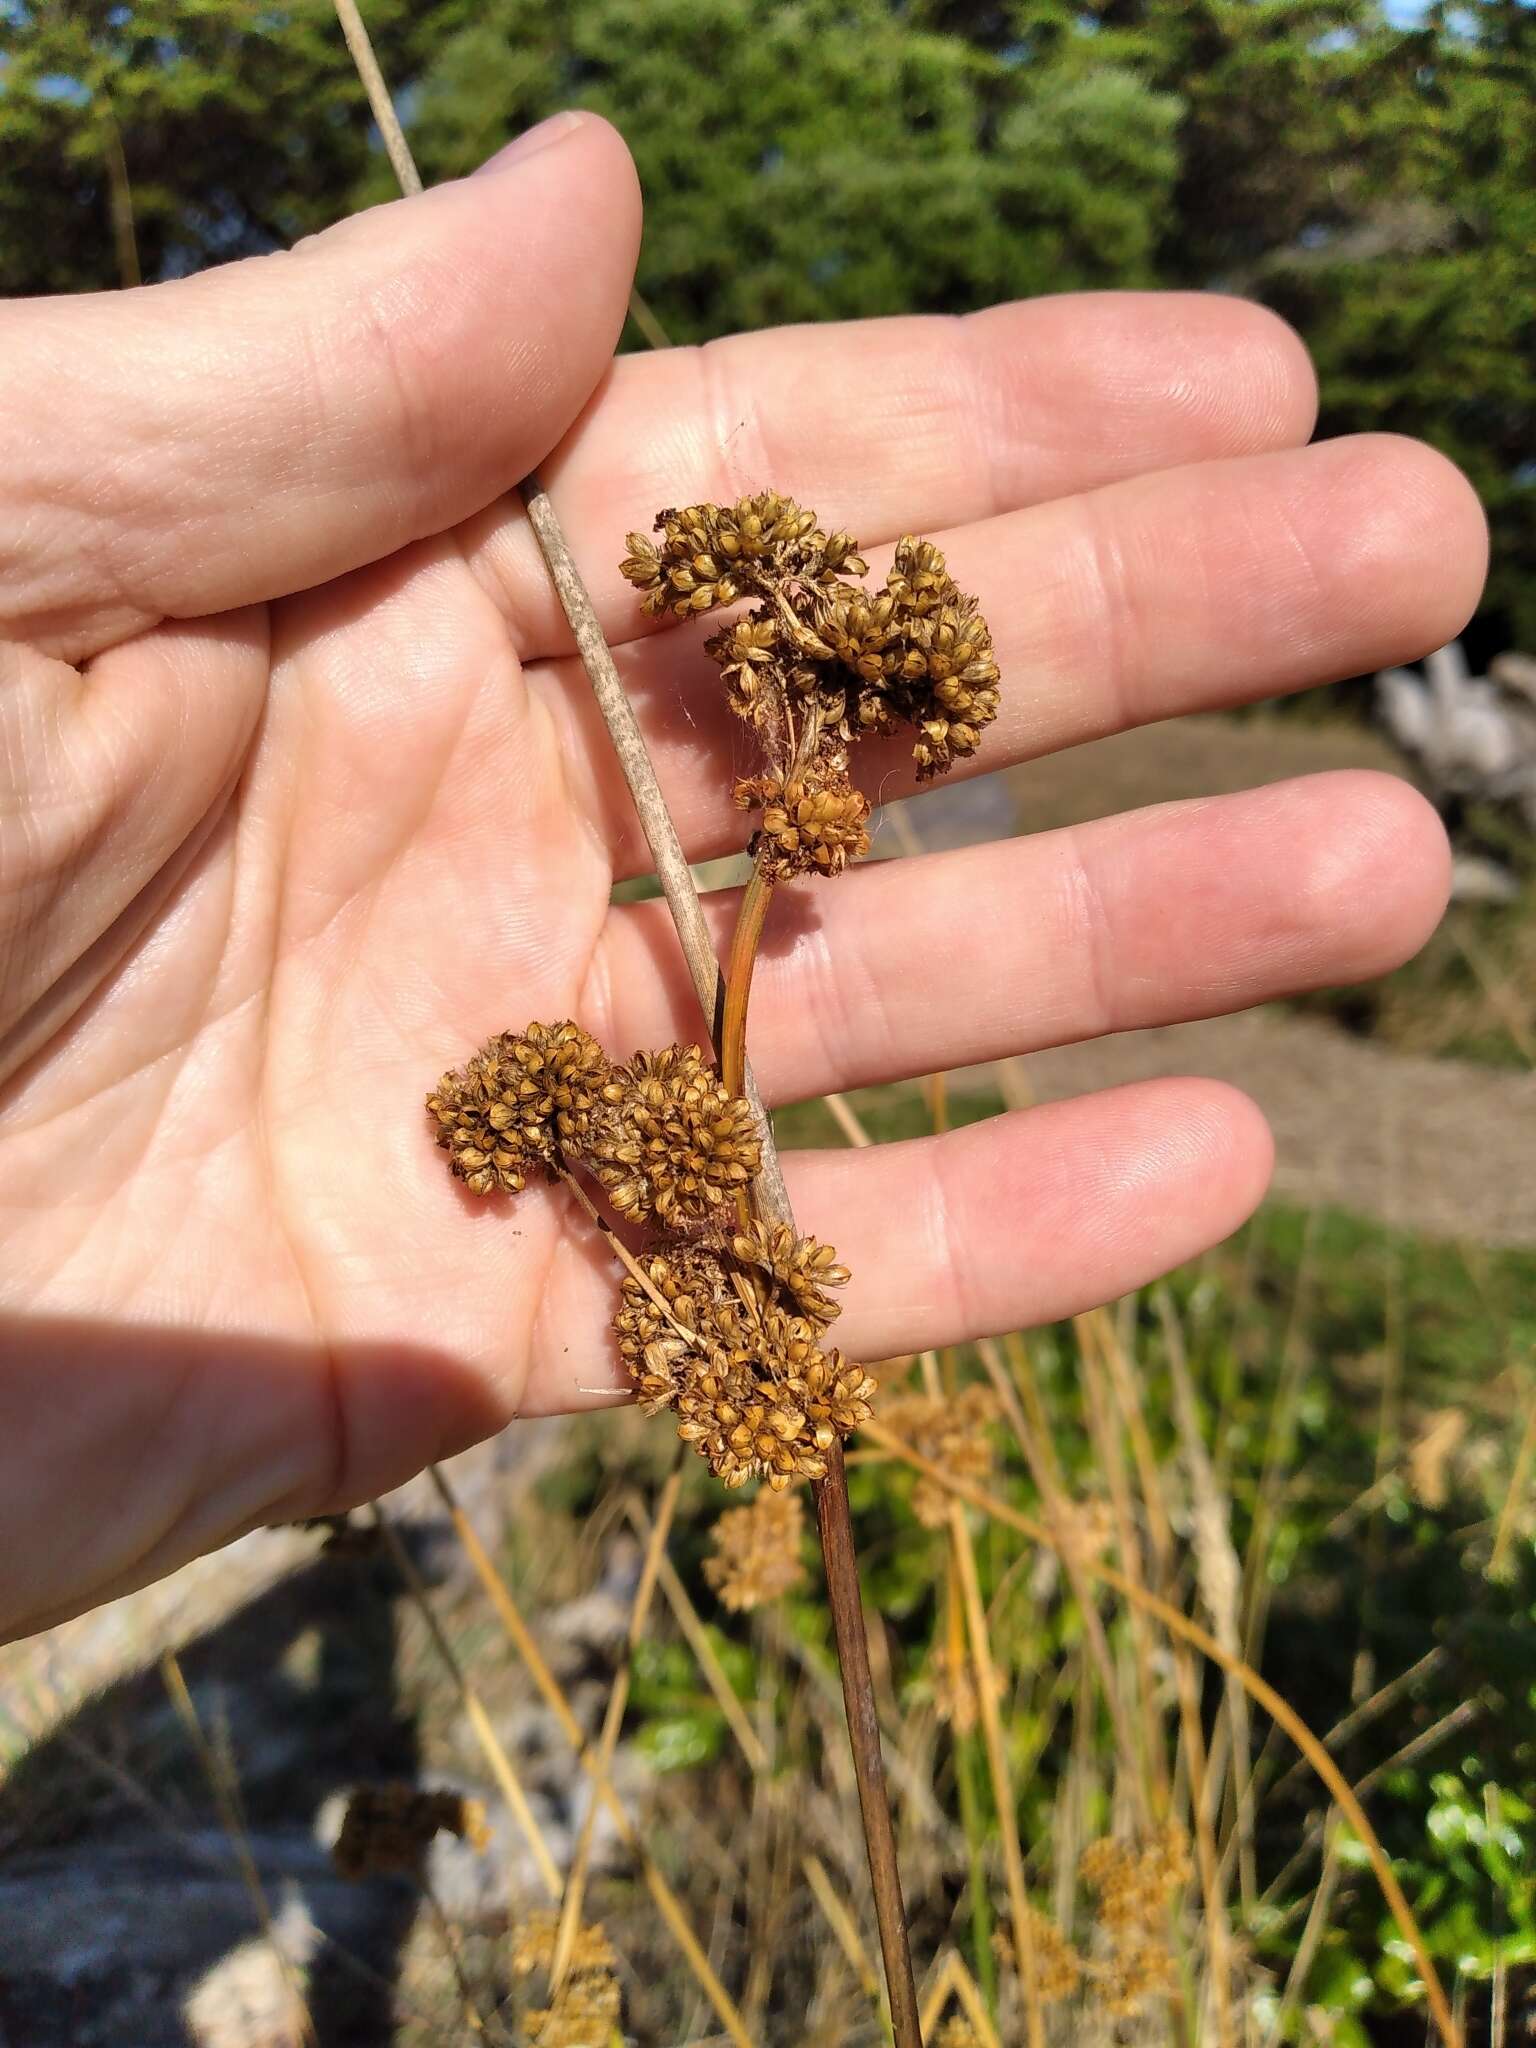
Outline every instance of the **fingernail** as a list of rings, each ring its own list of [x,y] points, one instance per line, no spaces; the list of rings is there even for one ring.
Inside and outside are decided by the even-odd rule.
[[[576,110],[566,110],[549,117],[510,142],[483,163],[472,175],[494,174],[529,158],[565,137],[569,132],[583,123],[584,115]]]

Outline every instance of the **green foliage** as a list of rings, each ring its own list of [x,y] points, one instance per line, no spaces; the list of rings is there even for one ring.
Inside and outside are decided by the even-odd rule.
[[[147,280],[179,275],[228,258],[280,247],[342,215],[369,155],[370,120],[329,0],[290,0],[268,7],[237,0],[14,0],[0,10],[0,284],[7,294],[107,288],[123,281],[112,228],[114,155],[119,142],[127,174],[140,269]],[[369,19],[384,63],[407,73],[416,66],[433,10],[402,0],[370,0]]]
[[[912,28],[883,0],[810,0],[769,9],[739,0],[710,8],[706,36],[692,0],[653,0],[643,9],[621,0],[499,0],[444,46],[421,82],[413,138],[435,176],[467,170],[512,129],[565,102],[602,112],[622,129],[635,155],[650,208],[640,284],[671,333],[683,340],[784,321],[954,308],[1063,286],[1145,281],[1176,171],[1177,103],[1121,71],[1035,75],[953,37]]]
[[[1369,0],[724,0],[704,11],[690,0],[369,0],[368,21],[428,176],[457,175],[552,108],[582,104],[615,120],[637,156],[648,203],[640,288],[681,341],[767,324],[915,310],[951,312],[1052,289],[1162,283],[1238,290],[1265,299],[1298,325],[1320,365],[1324,431],[1383,428],[1427,437],[1467,468],[1489,507],[1496,538],[1488,636],[1536,647],[1536,127],[1536,10],[1516,0],[1430,6],[1411,28]],[[128,268],[114,235],[114,161],[121,142],[143,275],[155,278],[287,242],[393,189],[327,0],[254,7],[241,0],[11,0],[0,11],[0,284],[14,293],[111,286]]]

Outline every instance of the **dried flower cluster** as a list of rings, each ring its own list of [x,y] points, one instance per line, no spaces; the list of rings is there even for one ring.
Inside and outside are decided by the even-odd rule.
[[[577,1928],[564,1978],[549,2006],[525,2011],[521,2016],[522,2037],[534,2048],[606,2048],[620,2038],[621,1992],[614,1972],[617,1959],[600,1926],[583,1926]],[[512,1941],[511,1968],[516,1978],[525,1979],[549,1970],[554,1958],[560,1917],[558,1911],[546,1910],[532,1914],[517,1930]]]
[[[849,1278],[831,1248],[778,1225],[742,1221],[735,1203],[761,1166],[760,1143],[750,1104],[728,1091],[697,1047],[674,1046],[613,1064],[581,1026],[566,1021],[499,1035],[426,1098],[453,1174],[476,1194],[521,1191],[530,1172],[591,1174],[626,1220],[653,1223],[665,1234],[627,1277],[614,1327],[621,1356],[647,1412],[674,1409],[681,1431],[729,1487],[759,1476],[780,1490],[796,1479],[824,1477],[827,1451],[867,1417],[874,1381],[821,1342],[839,1308],[828,1292]]]
[[[490,1839],[484,1811],[478,1802],[447,1791],[424,1790],[404,1781],[355,1788],[349,1797],[338,1838],[331,1854],[339,1875],[353,1881],[375,1874],[416,1874],[434,1837],[440,1832],[450,1833],[483,1851]]]
[[[614,1327],[621,1357],[646,1412],[669,1408],[679,1416],[679,1436],[693,1444],[728,1488],[761,1477],[775,1490],[825,1475],[827,1452],[868,1418],[875,1383],[868,1374],[820,1341],[838,1309],[824,1289],[849,1277],[829,1248],[780,1228],[756,1224],[717,1244],[684,1240],[649,1252],[625,1281]]]
[[[768,880],[800,873],[835,874],[868,851],[868,802],[849,779],[849,747],[862,734],[914,729],[913,753],[921,779],[944,773],[957,758],[976,752],[982,729],[997,716],[999,673],[988,628],[973,599],[957,588],[937,547],[909,535],[900,542],[883,587],[845,580],[870,573],[850,534],[824,531],[813,513],[770,491],[727,506],[704,504],[658,514],[659,543],[631,533],[621,571],[642,592],[645,611],[688,616],[751,597],[755,607],[706,641],[707,651],[720,670],[731,708],[758,733],[769,772],[737,783],[736,801],[762,814],[751,852]]]
[[[990,1389],[974,1382],[949,1399],[939,1399],[917,1394],[907,1395],[887,1405],[883,1412],[887,1427],[910,1443],[923,1457],[956,1477],[981,1485],[990,1474],[994,1454],[988,1431],[997,1418],[998,1401]],[[925,1528],[938,1529],[948,1525],[955,1496],[936,1481],[922,1475],[913,1486],[913,1512]]]
[[[728,1093],[698,1047],[674,1046],[615,1064],[583,1028],[569,1020],[496,1036],[460,1070],[445,1074],[426,1101],[453,1173],[475,1194],[522,1191],[530,1173],[588,1168],[620,1214],[633,1221],[654,1220],[667,1227],[708,1222],[750,1181],[760,1166],[760,1144],[749,1104]]]
[[[1054,1920],[1044,1912],[1032,1907],[1028,1911],[1028,1936],[1031,1950],[1030,1961],[1035,1995],[1042,2004],[1056,2003],[1071,1996],[1082,1982],[1086,1968],[1084,1960]],[[994,1945],[1005,1964],[1020,1975],[1012,1933],[1000,1930],[994,1937]]]
[[[704,1576],[726,1607],[738,1613],[769,1604],[795,1588],[805,1574],[800,1552],[804,1526],[802,1498],[798,1493],[763,1488],[748,1506],[728,1510],[716,1520],[712,1533],[713,1550],[703,1564]]]
[[[1188,1879],[1191,1869],[1187,1836],[1177,1824],[1169,1822],[1139,1849],[1109,1837],[1089,1845],[1080,1859],[1080,1875],[1097,1897],[1097,1920],[1108,1947],[1107,1958],[1094,1967],[1095,1992],[1110,2016],[1126,2018],[1136,2015],[1150,1999],[1166,1995],[1176,1986],[1177,1966],[1169,1939],[1169,1918],[1173,1892]]]
[[[1081,1986],[1092,2004],[1113,2020],[1136,2018],[1150,2000],[1168,1995],[1177,1985],[1177,1964],[1170,1938],[1170,1911],[1174,1891],[1190,1876],[1188,1841],[1181,1827],[1171,1821],[1139,1848],[1110,1837],[1091,1843],[1080,1858],[1079,1874],[1096,1899],[1094,1954],[1082,1954],[1050,1916],[1030,1908],[1029,1933],[1035,1994],[1045,2004],[1071,1997]],[[1002,1961],[1018,1974],[1012,1931],[999,1931],[993,1942]]]

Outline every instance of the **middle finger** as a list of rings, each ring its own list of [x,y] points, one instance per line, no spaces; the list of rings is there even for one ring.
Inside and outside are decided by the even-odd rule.
[[[1235,1011],[1287,993],[1376,975],[1399,963],[1425,941],[1444,906],[1448,869],[1445,836],[1431,808],[1405,781],[1372,772],[1333,772],[1223,798],[1169,804],[1081,827],[856,869],[830,888],[818,878],[791,887],[774,907],[755,975],[749,1049],[766,1098],[780,1103],[1029,1052],[1098,1035]],[[593,974],[613,1050],[698,1038],[702,1021],[662,902],[618,906],[609,917]],[[740,893],[731,889],[704,899],[723,958]]]

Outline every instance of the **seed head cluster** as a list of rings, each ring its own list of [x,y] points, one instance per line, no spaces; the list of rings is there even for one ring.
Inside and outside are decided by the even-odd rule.
[[[622,2014],[621,1992],[615,1973],[617,1958],[600,1925],[578,1926],[562,1983],[548,2006],[523,2010],[520,2035],[534,2048],[605,2048],[618,2037]],[[540,1910],[523,1921],[513,1936],[510,1961],[514,1978],[526,1981],[549,1971],[554,1960],[560,1916],[556,1910]]]
[[[875,1383],[867,1373],[821,1342],[835,1309],[823,1289],[848,1277],[825,1246],[757,1226],[729,1242],[668,1244],[649,1253],[625,1280],[614,1325],[618,1348],[641,1404],[652,1414],[664,1408],[676,1413],[681,1439],[693,1444],[727,1488],[763,1478],[774,1491],[825,1476],[827,1452],[868,1418]]]
[[[654,1053],[640,1052],[614,1071],[602,1091],[603,1112],[594,1120],[587,1157],[617,1211],[631,1221],[654,1219],[665,1228],[701,1223],[751,1181],[761,1164],[760,1143],[752,1110],[744,1098],[729,1094],[697,1046],[673,1046]]]
[[[616,1210],[628,1219],[678,1227],[708,1223],[754,1177],[760,1164],[760,1143],[749,1103],[727,1092],[697,1047],[674,1046],[613,1064],[588,1032],[568,1020],[496,1036],[459,1071],[446,1074],[426,1101],[453,1173],[475,1194],[522,1191],[530,1174],[586,1167],[602,1185]]]
[[[747,1506],[728,1510],[717,1518],[712,1533],[712,1551],[703,1564],[704,1576],[728,1609],[743,1613],[770,1604],[794,1589],[805,1575],[800,1553],[804,1524],[802,1494],[763,1488]]]
[[[750,851],[766,876],[775,881],[800,873],[835,874],[868,851],[868,803],[850,780],[849,749],[860,736],[910,729],[919,779],[934,777],[974,752],[999,707],[999,672],[989,630],[974,598],[958,589],[934,543],[909,536],[900,541],[883,586],[867,585],[868,567],[850,534],[824,530],[814,513],[773,492],[760,492],[729,506],[705,504],[661,512],[654,523],[660,542],[631,533],[621,572],[640,590],[645,611],[687,617],[751,598],[754,607],[726,624],[706,642],[733,711],[755,728],[768,770],[736,784],[737,804],[762,814]]]
[[[588,1032],[569,1020],[501,1034],[432,1091],[426,1104],[453,1174],[475,1194],[523,1190],[530,1174],[588,1173],[622,1217],[661,1233],[625,1281],[614,1326],[621,1356],[642,1406],[676,1413],[679,1431],[729,1487],[764,1478],[775,1491],[825,1474],[827,1452],[867,1418],[874,1381],[822,1341],[840,1308],[830,1292],[850,1277],[831,1247],[745,1215],[736,1205],[761,1165],[761,1145],[751,1105],[727,1090],[698,1047],[676,1045],[612,1063]]]
[[[569,1020],[549,1025],[534,1023],[517,1033],[503,1033],[490,1040],[461,1071],[446,1073],[427,1099],[427,1109],[437,1122],[437,1142],[450,1153],[451,1171],[475,1194],[522,1191],[531,1172],[551,1172],[568,1158],[581,1156],[590,1140],[593,1119],[612,1068],[600,1045],[582,1028]]]
[[[987,1431],[997,1418],[997,1400],[990,1388],[972,1382],[952,1397],[934,1398],[912,1393],[888,1404],[883,1414],[888,1427],[911,1443],[919,1453],[954,1476],[979,1484],[987,1479],[993,1463],[993,1448]],[[934,1530],[948,1526],[954,1495],[934,1480],[922,1475],[914,1485],[912,1500],[914,1514],[924,1526]]]

